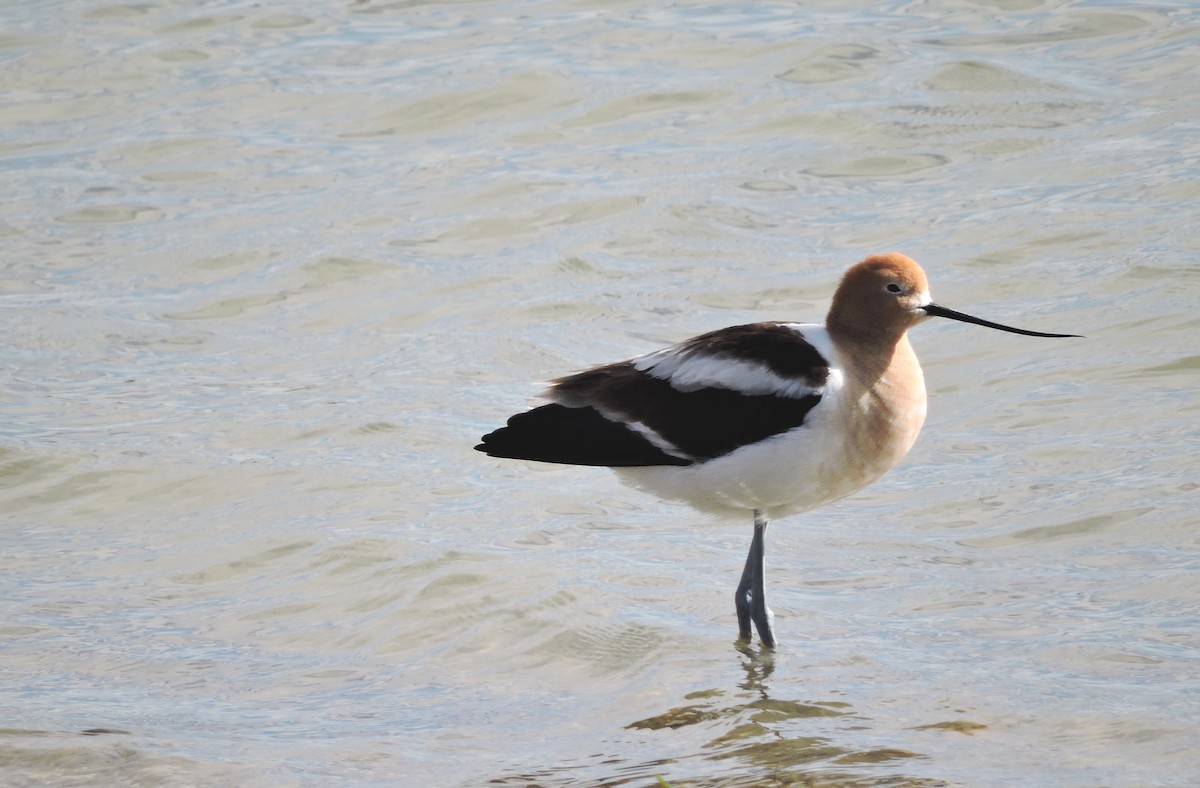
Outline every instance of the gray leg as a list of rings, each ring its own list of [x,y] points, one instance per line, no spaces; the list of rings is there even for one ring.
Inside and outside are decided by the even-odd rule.
[[[754,535],[739,584],[735,593],[735,602],[739,625],[739,640],[749,642],[751,638],[751,621],[757,630],[764,647],[773,649],[777,645],[772,626],[773,614],[765,603],[765,590],[764,561],[765,555],[764,536],[768,521],[760,510],[754,510]]]

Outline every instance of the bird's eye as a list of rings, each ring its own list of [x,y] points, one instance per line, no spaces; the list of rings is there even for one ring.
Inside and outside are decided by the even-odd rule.
[[[893,282],[886,285],[885,289],[890,293],[897,294],[903,292],[903,288],[900,284]]]

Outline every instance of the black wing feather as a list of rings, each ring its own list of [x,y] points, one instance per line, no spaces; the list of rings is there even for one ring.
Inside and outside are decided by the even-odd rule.
[[[822,399],[819,394],[798,398],[769,395],[749,395],[726,388],[702,388],[686,392],[675,389],[669,381],[638,370],[629,361],[594,369],[556,381],[550,392],[571,401],[586,400],[625,421],[641,423],[683,454],[699,461],[713,459],[747,445],[802,425],[808,413]]]
[[[484,436],[475,449],[495,457],[530,460],[554,463],[615,467],[666,465],[689,465],[690,461],[666,453],[623,424],[611,421],[592,407],[568,407],[557,404],[547,404],[510,417],[506,426]]]
[[[556,402],[510,417],[507,426],[485,436],[475,448],[492,456],[568,464],[620,467],[691,464],[720,457],[739,448],[801,426],[822,397],[829,370],[828,361],[791,324],[761,323],[722,329],[695,337],[664,351],[663,362],[688,364],[691,359],[727,359],[758,365],[780,379],[800,384],[798,391],[739,390],[736,380],[716,379],[709,385],[676,387],[671,374],[657,376],[654,364],[639,369],[638,359],[601,366],[553,381],[546,396]]]

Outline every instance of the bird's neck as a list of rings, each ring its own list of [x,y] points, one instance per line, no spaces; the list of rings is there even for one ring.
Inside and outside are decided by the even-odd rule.
[[[901,334],[896,342],[886,347],[843,342],[838,344],[844,367],[849,409],[846,414],[856,435],[854,441],[867,454],[876,454],[889,466],[899,461],[912,445],[923,424],[926,410],[926,395],[922,370],[914,352],[905,335]]]
[[[831,337],[839,349],[847,375],[859,386],[866,389],[874,388],[881,380],[894,378],[896,374],[906,372],[915,366],[919,374],[919,366],[905,332],[901,331],[892,336],[873,332],[864,334],[830,330]]]

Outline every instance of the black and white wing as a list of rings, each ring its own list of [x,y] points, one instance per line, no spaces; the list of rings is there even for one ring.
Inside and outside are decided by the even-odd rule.
[[[825,334],[821,326],[789,323],[760,323],[718,329],[644,356],[594,368],[553,381],[544,396],[550,403],[511,417],[506,426],[485,436],[475,448],[492,456],[560,463],[620,467],[690,464],[707,461],[802,425],[824,394],[831,362],[812,342]]]

